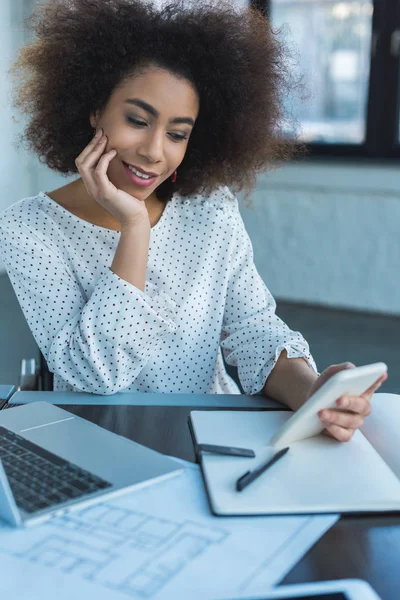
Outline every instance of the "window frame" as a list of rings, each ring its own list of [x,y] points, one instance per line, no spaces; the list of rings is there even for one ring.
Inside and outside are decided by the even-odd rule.
[[[400,3],[393,0],[373,0],[372,40],[370,57],[370,75],[367,96],[366,131],[366,140],[361,144],[323,143],[307,142],[309,156],[328,157],[343,157],[387,159],[400,158],[400,137],[399,133],[400,113]],[[270,8],[272,0],[250,0],[250,5],[259,10],[267,17],[270,13]],[[393,50],[398,51],[394,55]]]

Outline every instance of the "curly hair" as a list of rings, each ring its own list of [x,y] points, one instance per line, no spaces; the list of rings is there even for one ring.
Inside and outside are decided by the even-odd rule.
[[[198,192],[208,192],[222,185],[228,185],[236,191],[252,189],[258,173],[269,169],[273,163],[290,158],[295,150],[295,141],[284,135],[284,102],[291,84],[285,48],[272,29],[267,18],[254,8],[239,9],[226,0],[214,2],[199,2],[189,8],[182,0],[157,8],[146,0],[49,0],[36,8],[24,24],[36,33],[36,39],[21,49],[9,72],[18,83],[14,91],[14,105],[30,117],[22,137],[28,150],[33,150],[48,167],[63,174],[77,173],[75,159],[89,142],[93,134],[89,121],[90,112],[104,109],[114,89],[137,71],[148,65],[158,66],[192,83],[199,94],[200,108],[176,182],[165,181],[155,190],[158,198],[168,200],[175,190],[185,197]]]

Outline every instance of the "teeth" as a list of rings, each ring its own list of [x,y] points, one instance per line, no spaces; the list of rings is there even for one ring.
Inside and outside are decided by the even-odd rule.
[[[144,179],[149,179],[153,176],[149,176],[142,173],[133,168],[132,166],[128,165],[129,170],[130,170],[136,175]]]

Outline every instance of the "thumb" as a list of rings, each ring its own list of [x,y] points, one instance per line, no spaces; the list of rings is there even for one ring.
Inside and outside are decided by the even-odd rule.
[[[313,393],[319,389],[325,382],[329,380],[332,376],[341,371],[353,368],[355,368],[354,364],[350,362],[346,362],[339,364],[330,366],[321,373],[315,384],[313,391]]]

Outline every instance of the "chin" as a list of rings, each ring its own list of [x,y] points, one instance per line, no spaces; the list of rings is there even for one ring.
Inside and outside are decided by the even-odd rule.
[[[137,188],[133,186],[129,189],[128,193],[133,196],[143,201],[153,195],[154,191],[157,188],[151,188],[153,187],[143,189]]]

